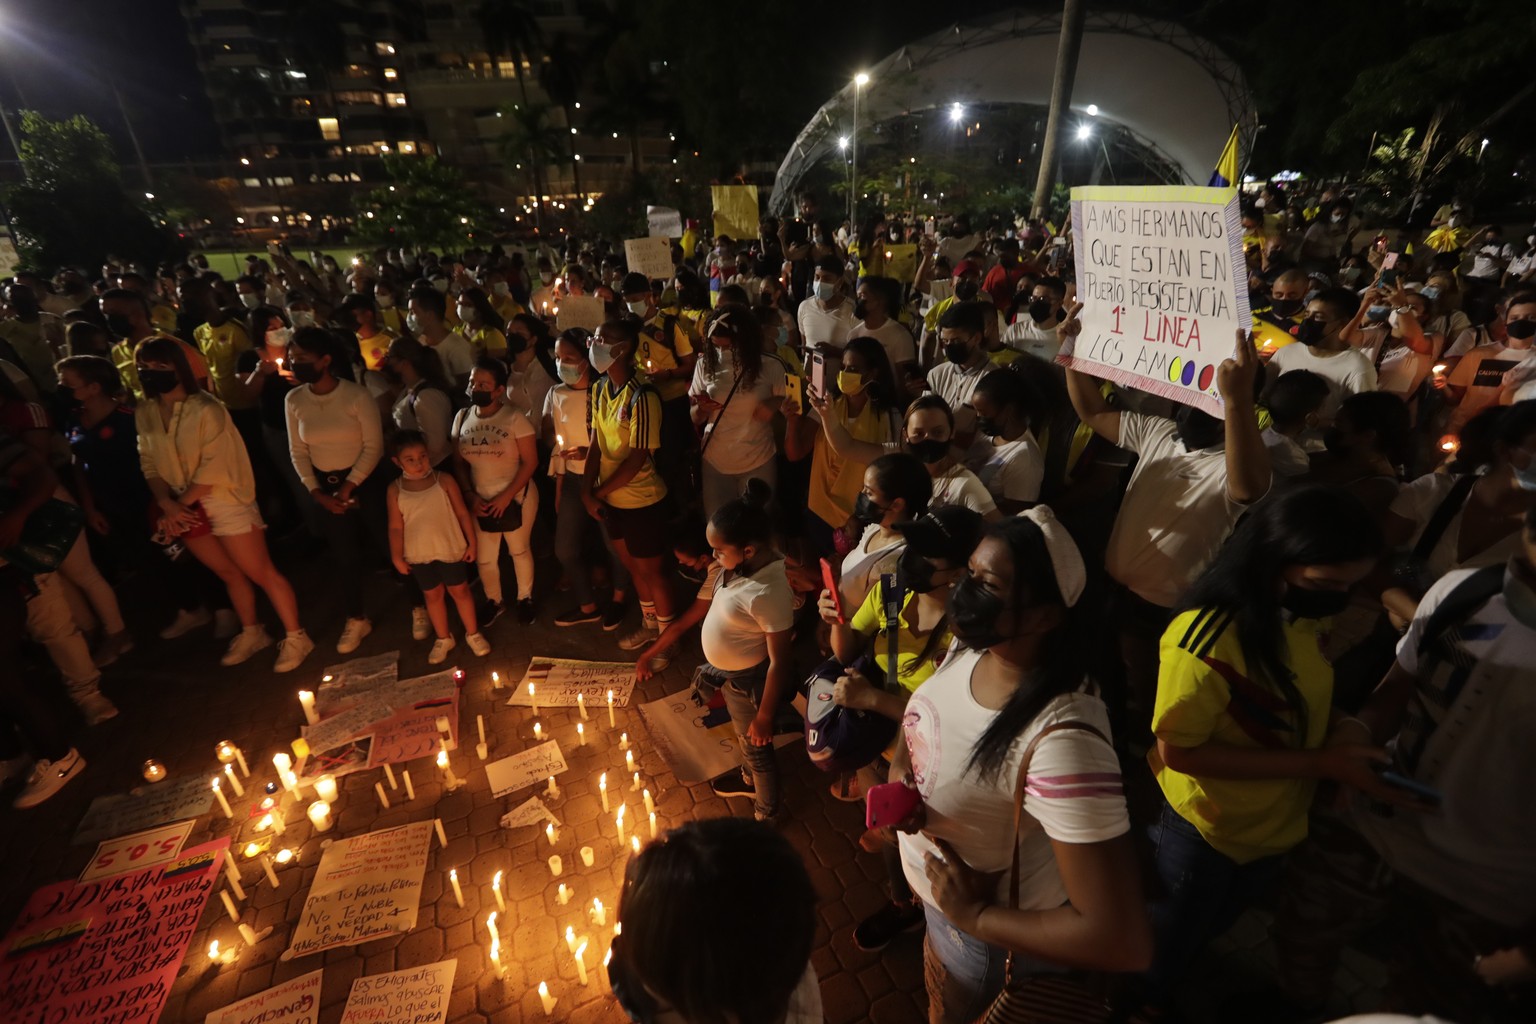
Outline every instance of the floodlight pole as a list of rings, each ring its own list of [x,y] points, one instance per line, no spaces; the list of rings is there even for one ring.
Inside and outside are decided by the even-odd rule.
[[[1064,114],[1070,109],[1071,96],[1082,39],[1085,11],[1084,0],[1064,0],[1060,35],[1047,122],[1031,215],[1034,219],[1043,217],[1048,206],[1051,191],[1054,185],[1058,143]]]

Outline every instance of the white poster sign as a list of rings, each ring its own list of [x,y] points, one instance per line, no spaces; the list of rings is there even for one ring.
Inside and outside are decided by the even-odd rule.
[[[486,772],[494,797],[502,797],[536,783],[546,783],[549,777],[559,775],[566,771],[568,766],[556,740],[552,739],[543,743],[486,765]]]

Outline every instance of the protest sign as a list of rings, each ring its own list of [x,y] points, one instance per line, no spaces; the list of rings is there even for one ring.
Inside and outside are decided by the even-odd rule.
[[[643,274],[648,280],[670,280],[675,272],[669,240],[663,237],[648,237],[637,239],[629,239],[624,242],[626,264],[630,272]]]
[[[539,797],[535,795],[513,810],[503,815],[500,820],[500,827],[509,829],[550,822],[557,826],[561,824],[559,818],[552,813]]]
[[[333,712],[327,704],[344,698],[349,687],[359,687],[381,682],[391,682],[398,678],[399,651],[392,651],[383,654],[355,659],[323,669],[322,681],[317,692],[317,709],[322,716]]]
[[[1200,408],[1219,417],[1224,409],[1216,390],[1216,367],[1233,353],[1237,330],[1248,330],[1251,323],[1237,199],[1234,190],[1180,186],[1074,188],[1072,192],[1072,228],[1082,329],[1070,353],[1057,358],[1074,369]]]
[[[190,819],[124,836],[103,840],[79,878],[82,883],[134,870],[138,870],[176,860],[196,821]]]
[[[112,837],[140,831],[168,822],[198,817],[208,811],[213,799],[209,777],[199,777],[141,787],[127,793],[104,796],[93,800],[71,840],[73,845],[83,845]]]
[[[552,739],[503,759],[486,765],[486,773],[494,796],[499,798],[536,783],[545,782],[549,777],[559,775],[566,771],[568,766],[556,740]]]
[[[335,712],[301,731],[312,752],[301,773],[305,779],[328,773],[336,776],[435,755],[439,747],[438,718],[447,718],[451,726],[446,745],[450,750],[457,749],[458,723],[458,686],[453,669],[407,680],[385,679],[347,686],[327,704]]]
[[[520,683],[516,686],[507,702],[509,706],[529,707],[534,703],[541,707],[576,707],[578,694],[582,695],[590,714],[606,713],[607,693],[612,690],[616,707],[627,707],[635,684],[635,664],[624,662],[612,663],[534,656]],[[527,687],[530,682],[535,685],[535,695],[531,699]]]
[[[716,692],[708,704],[700,705],[686,689],[660,700],[640,705],[639,709],[644,717],[653,741],[679,782],[690,785],[710,780],[740,765],[740,746],[721,693]],[[777,749],[793,743],[800,737],[780,734],[775,736],[774,744]],[[796,703],[803,711],[804,697],[796,697]]]
[[[340,1024],[392,1024],[397,1021],[415,1024],[442,1024],[445,1020],[457,964],[456,958],[432,964],[384,974],[361,977],[353,982]]]
[[[175,860],[87,883],[61,881],[36,890],[4,941],[4,953],[0,960],[0,1019],[9,1024],[39,1024],[58,1021],[110,1021],[114,1024],[154,1024],[160,1016],[188,944],[198,926],[228,848],[228,838],[191,848]]]
[[[324,852],[287,950],[281,955],[284,961],[334,948],[359,944],[375,938],[407,932],[416,925],[422,881],[434,826],[430,820],[335,841]]]
[[[681,238],[684,232],[682,216],[677,209],[657,206],[647,206],[648,233],[651,237],[672,238]]]
[[[559,301],[556,313],[556,329],[562,332],[575,326],[595,333],[605,319],[605,309],[601,299],[594,296],[564,296]]]
[[[755,185],[711,185],[713,209],[713,232],[716,236],[725,235],[738,240],[757,238],[760,215],[757,189]]]
[[[318,1018],[322,971],[317,969],[208,1014],[203,1024],[313,1024]]]

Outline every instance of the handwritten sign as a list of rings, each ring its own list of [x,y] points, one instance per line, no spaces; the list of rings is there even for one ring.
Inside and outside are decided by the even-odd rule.
[[[525,674],[507,702],[509,706],[529,707],[532,703],[526,688],[531,681],[536,686],[536,702],[541,707],[576,707],[578,694],[582,694],[589,712],[606,714],[607,693],[612,689],[616,706],[627,707],[636,681],[633,663],[598,662],[534,656]]]
[[[317,692],[317,708],[322,716],[332,713],[332,708],[327,705],[345,698],[348,689],[383,682],[393,682],[398,676],[399,651],[392,651],[383,654],[356,659],[325,668],[322,673],[322,681]]]
[[[495,797],[501,797],[565,772],[568,766],[556,740],[552,739],[513,755],[486,765],[486,774]]]
[[[9,1024],[41,1024],[62,1021],[152,1024],[159,1019],[188,943],[197,929],[227,851],[228,838],[190,849],[173,861],[86,883],[63,880],[35,891],[6,938],[0,962],[0,1019]]]
[[[433,827],[430,820],[336,841],[325,850],[287,951],[281,957],[285,960],[409,931],[416,925],[422,883]]]
[[[630,272],[643,274],[648,280],[670,280],[675,271],[672,259],[670,242],[666,237],[653,237],[630,239],[624,241],[626,263]]]
[[[1216,367],[1233,352],[1235,333],[1251,325],[1237,196],[1229,189],[1171,186],[1074,188],[1072,192],[1072,224],[1083,330],[1070,351],[1057,359],[1071,368],[1203,409],[1219,418],[1224,408],[1216,392]]]
[[[309,779],[325,773],[339,775],[435,755],[439,747],[438,719],[446,717],[451,725],[446,744],[450,750],[457,749],[458,725],[458,687],[452,669],[427,676],[404,680],[390,679],[348,686],[343,697],[330,703],[336,711],[302,732],[311,749],[311,757],[304,763],[303,776]]]
[[[639,705],[653,742],[680,783],[691,785],[712,779],[738,766],[740,762],[740,746],[721,693],[716,692],[708,704],[699,704],[689,691],[681,691],[668,697]],[[801,741],[799,735],[775,735],[774,744],[777,749]],[[803,714],[804,698],[798,695],[794,702]]]
[[[189,778],[139,788],[128,793],[103,796],[93,800],[71,840],[73,845],[84,845],[115,836],[141,831],[167,822],[199,817],[210,809],[213,798],[210,782],[212,772],[206,777]]]
[[[457,966],[456,958],[428,965],[384,974],[361,977],[354,981],[340,1024],[391,1024],[395,1022],[411,1022],[415,1024],[440,1024],[444,1022]]]
[[[175,860],[196,822],[190,819],[137,833],[102,841],[78,881],[84,883],[134,870],[138,870]]]
[[[538,796],[534,796],[500,818],[500,827],[508,829],[523,827],[551,822],[558,826],[562,823],[549,809]]]
[[[203,1024],[313,1024],[318,1015],[323,970],[315,970],[208,1014]]]
[[[603,301],[596,296],[565,296],[560,299],[556,316],[556,330],[563,331],[572,328],[581,328],[595,333],[607,317]]]
[[[670,238],[680,238],[683,234],[683,220],[680,212],[673,208],[654,206],[647,206],[648,234],[653,237]]]

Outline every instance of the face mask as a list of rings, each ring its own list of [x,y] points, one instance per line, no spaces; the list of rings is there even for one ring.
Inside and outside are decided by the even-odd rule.
[[[432,473],[432,468],[429,466],[419,472],[406,471],[402,466],[402,477],[407,480],[418,481],[427,479]]]
[[[71,412],[78,412],[83,408],[85,401],[79,397],[72,391],[67,391],[61,388],[59,393],[63,396],[67,406]]]
[[[1325,447],[1330,453],[1342,454],[1348,451],[1346,436],[1343,431],[1336,427],[1331,427],[1324,431],[1322,439]]]
[[[1302,301],[1295,299],[1271,299],[1271,308],[1276,315],[1287,318],[1292,316],[1302,309]]]
[[[1420,294],[1427,300],[1432,303],[1440,297],[1441,291],[1437,286],[1427,285],[1420,289]]]
[[[858,395],[864,390],[866,383],[862,374],[851,371],[839,371],[836,377],[837,388],[843,395]]]
[[[247,292],[245,293],[240,293],[240,300],[246,309],[252,310],[261,305],[261,299],[255,292]]]
[[[928,593],[936,588],[932,578],[936,570],[928,559],[920,555],[910,545],[905,548],[900,559],[899,568],[900,579],[905,588],[916,593]]]
[[[142,389],[146,395],[153,397],[165,394],[175,389],[179,383],[179,377],[174,369],[161,369],[139,368],[138,373],[139,381]]]
[[[947,361],[956,364],[963,364],[969,361],[971,354],[969,343],[962,341],[952,341],[944,344],[944,351]]]
[[[1053,303],[1048,298],[1032,298],[1028,305],[1028,314],[1035,323],[1039,324],[1050,318],[1053,312]]]
[[[415,314],[408,314],[405,321],[406,330],[413,335],[419,334],[421,331],[420,321]]]
[[[1224,437],[1224,422],[1191,407],[1186,406],[1180,408],[1175,417],[1176,430],[1187,451],[1196,451],[1211,447],[1219,443]]]
[[[319,367],[311,362],[295,362],[290,362],[290,370],[296,380],[303,384],[312,384],[320,380],[323,375]]]
[[[975,299],[979,290],[979,284],[972,280],[961,280],[954,285],[954,296],[957,301],[966,302]]]
[[[449,288],[449,281],[446,279],[434,279],[432,282],[433,287],[440,293],[446,294]]]
[[[989,417],[978,416],[976,422],[977,429],[981,434],[989,436],[999,436],[1002,432],[1002,425],[997,419]]]
[[[605,373],[613,364],[615,360],[609,345],[594,340],[589,346],[589,360],[596,372]]]
[[[1336,224],[1342,222],[1345,216],[1341,213],[1335,213],[1330,216],[1330,222]]]
[[[820,301],[824,303],[828,303],[832,301],[836,294],[837,288],[833,282],[818,281],[813,284],[814,295]]]
[[[856,499],[852,517],[858,522],[864,524],[872,524],[881,521],[889,510],[879,506],[865,493],[861,491]]]
[[[539,277],[542,284],[546,286],[550,285],[554,278],[553,272],[540,272]]]
[[[889,239],[893,242],[898,242],[900,239],[900,232],[896,230],[889,231]]]
[[[504,296],[508,295],[510,291],[508,282],[494,282],[492,286],[493,293],[499,296]]]
[[[1367,319],[1371,321],[1378,322],[1387,320],[1392,311],[1391,307],[1387,305],[1374,305],[1367,308]]]
[[[1327,618],[1341,614],[1349,605],[1350,591],[1320,590],[1304,588],[1288,584],[1280,603],[1282,608],[1296,618],[1309,619],[1318,619]]]
[[[1261,197],[1255,201],[1255,207],[1259,209],[1263,209],[1266,205],[1266,200]]]
[[[569,387],[577,387],[580,383],[584,374],[583,368],[578,365],[562,363],[557,364],[557,372],[561,381]]]
[[[1343,282],[1351,285],[1356,283],[1361,275],[1362,269],[1358,267],[1350,267],[1342,269],[1339,276]]]
[[[1536,335],[1536,320],[1526,319],[1508,321],[1506,325],[1507,337],[1518,340],[1527,340]]]
[[[478,318],[478,312],[475,307],[461,305],[455,308],[458,315],[461,320],[467,323],[475,322]]]
[[[396,302],[395,298],[391,295],[382,295],[377,297],[377,305],[382,309],[389,309],[394,307]]]
[[[290,319],[294,328],[313,327],[316,322],[314,313],[309,311],[290,311]]]
[[[105,317],[110,331],[118,337],[127,338],[133,333],[133,324],[126,315],[119,313],[108,313]]]
[[[1320,342],[1326,333],[1326,328],[1323,322],[1309,318],[1300,323],[1292,332],[1299,342],[1308,345],[1314,345]]]
[[[633,315],[643,317],[649,307],[649,303],[645,300],[626,301],[626,307]]]
[[[928,465],[933,465],[944,459],[948,453],[950,446],[949,440],[926,439],[921,441],[908,441],[906,445],[908,451],[924,463]]]
[[[860,301],[855,304],[853,314],[856,320],[862,321],[867,318],[868,311],[866,302]]]
[[[472,390],[469,394],[470,401],[476,408],[483,408],[491,404],[494,396],[493,392],[488,390]]]
[[[968,574],[956,584],[947,601],[946,615],[952,635],[964,645],[972,650],[985,650],[996,646],[1010,638],[1000,633],[996,624],[1007,609],[1004,600],[988,590]]]
[[[775,347],[777,348],[786,346],[788,341],[788,328],[781,325],[777,331],[775,341]]]

